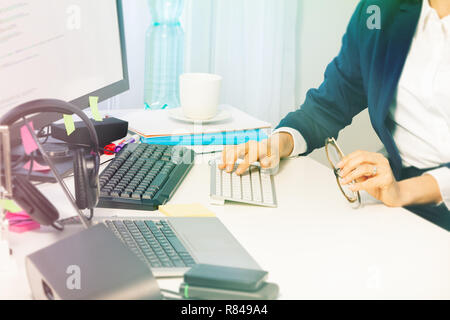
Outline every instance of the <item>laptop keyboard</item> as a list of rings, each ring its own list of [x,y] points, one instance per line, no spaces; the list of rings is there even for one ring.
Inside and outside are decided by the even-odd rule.
[[[120,239],[143,261],[151,268],[188,268],[194,266],[196,263],[192,257],[176,235],[169,224],[166,220],[107,220],[103,223]]]

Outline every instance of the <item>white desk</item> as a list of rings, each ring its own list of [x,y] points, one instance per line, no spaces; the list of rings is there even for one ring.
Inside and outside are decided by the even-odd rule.
[[[213,206],[209,204],[209,172],[207,163],[196,164],[171,201],[173,203],[186,203],[199,202],[212,209],[235,236],[269,274],[269,280],[279,284],[282,299],[351,298],[359,299],[374,298],[450,298],[450,233],[403,209],[390,209],[381,205],[374,205],[355,210],[350,208],[338,189],[332,171],[309,158],[300,158],[283,162],[275,179],[279,206],[275,209],[257,207],[238,204],[227,204],[223,206]],[[27,299],[31,297],[23,265],[24,256],[78,230],[80,227],[69,227],[62,234],[47,228],[21,235],[10,234],[10,241],[20,268],[16,274],[0,274],[0,298]],[[41,189],[55,204],[63,216],[70,216],[74,214],[57,185],[44,185]],[[105,209],[96,209],[96,215],[150,215],[156,213]],[[182,279],[158,280],[162,288],[176,290]]]

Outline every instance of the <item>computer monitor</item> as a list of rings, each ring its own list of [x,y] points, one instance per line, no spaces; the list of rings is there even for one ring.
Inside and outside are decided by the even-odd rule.
[[[1,0],[0,5],[0,117],[14,107],[28,101],[44,98],[50,98],[68,101],[83,109],[89,107],[89,96],[98,96],[100,102],[129,89],[128,75],[121,0],[41,0],[37,1],[25,0]],[[32,117],[34,128],[42,127],[59,119],[62,115],[46,114]],[[12,135],[15,139],[17,136],[13,131]]]

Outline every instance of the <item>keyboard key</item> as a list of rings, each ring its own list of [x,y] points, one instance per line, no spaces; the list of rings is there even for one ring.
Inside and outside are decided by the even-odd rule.
[[[131,196],[131,198],[137,200],[141,200],[141,192],[133,192]]]
[[[170,229],[166,228],[162,228],[161,230],[164,234],[166,236],[173,236],[175,235],[173,231]]]
[[[222,183],[221,179],[222,175],[222,171],[219,168],[215,167],[215,179],[216,185],[215,189],[216,195],[222,195],[222,187],[221,189]]]
[[[186,266],[184,262],[182,260],[178,260],[176,261],[172,261],[174,266],[177,267],[184,267]]]
[[[169,250],[171,251],[166,251],[167,255],[171,258],[178,257],[179,255],[173,250]]]
[[[163,267],[165,267],[169,268],[175,266],[171,263],[173,262],[168,261],[170,262],[164,262],[162,263]]]
[[[115,190],[111,191],[110,195],[113,197],[120,197],[120,193],[121,194],[118,190]]]
[[[149,220],[146,220],[145,223],[149,229],[153,232],[154,230],[158,230],[158,228],[154,222]]]
[[[100,191],[100,196],[105,197],[109,197],[110,193],[110,191],[103,189]]]
[[[238,200],[242,199],[241,181],[241,177],[239,176],[235,173],[233,173],[231,177],[232,181],[232,195],[233,199],[238,199]]]
[[[156,247],[158,248],[153,248],[154,251],[156,255],[160,258],[165,257],[166,255],[164,251],[161,247]]]
[[[231,173],[228,173],[224,171],[222,171],[222,195],[226,198],[231,198],[232,196],[232,190],[231,177]]]
[[[274,202],[272,186],[271,176],[270,175],[265,173],[261,173],[261,178],[262,194],[264,203],[270,204],[274,204]]]
[[[169,175],[165,173],[160,173],[153,181],[151,185],[153,187],[161,188],[165,182],[166,182],[169,177]]]
[[[162,264],[158,261],[159,262],[151,263],[151,266],[154,268],[161,268],[162,266]]]
[[[145,200],[152,200],[154,196],[154,193],[152,192],[146,192],[142,195],[142,199]]]
[[[133,192],[126,191],[124,192],[122,192],[120,196],[122,198],[124,198],[129,199],[132,193]]]
[[[250,170],[251,181],[252,187],[253,197],[254,201],[261,202],[262,202],[262,198],[261,183],[259,169],[256,167],[252,167]]]
[[[247,201],[251,201],[253,200],[252,193],[252,188],[250,176],[250,172],[246,172],[241,176],[242,186],[242,196],[243,200]]]
[[[167,239],[171,244],[176,251],[180,253],[182,252],[186,252],[187,254],[187,251],[183,245],[182,244],[177,237],[167,237]]]
[[[191,257],[189,253],[187,252],[179,252],[180,257],[184,258],[182,259],[186,258],[190,258]]]

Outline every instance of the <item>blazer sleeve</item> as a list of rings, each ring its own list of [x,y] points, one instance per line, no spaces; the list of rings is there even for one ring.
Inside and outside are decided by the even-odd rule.
[[[308,91],[304,104],[297,110],[288,114],[276,128],[289,127],[298,130],[304,138],[307,144],[307,150],[305,155],[310,153],[316,149],[324,146],[326,138],[332,137],[337,138],[339,131],[351,123],[354,116],[367,107],[367,97],[364,88],[361,73],[359,43],[359,34],[360,26],[367,25],[360,20],[364,17],[362,10],[365,1],[361,1],[352,17],[342,41],[342,46],[339,54],[326,68],[323,84],[317,89],[312,89]]]

